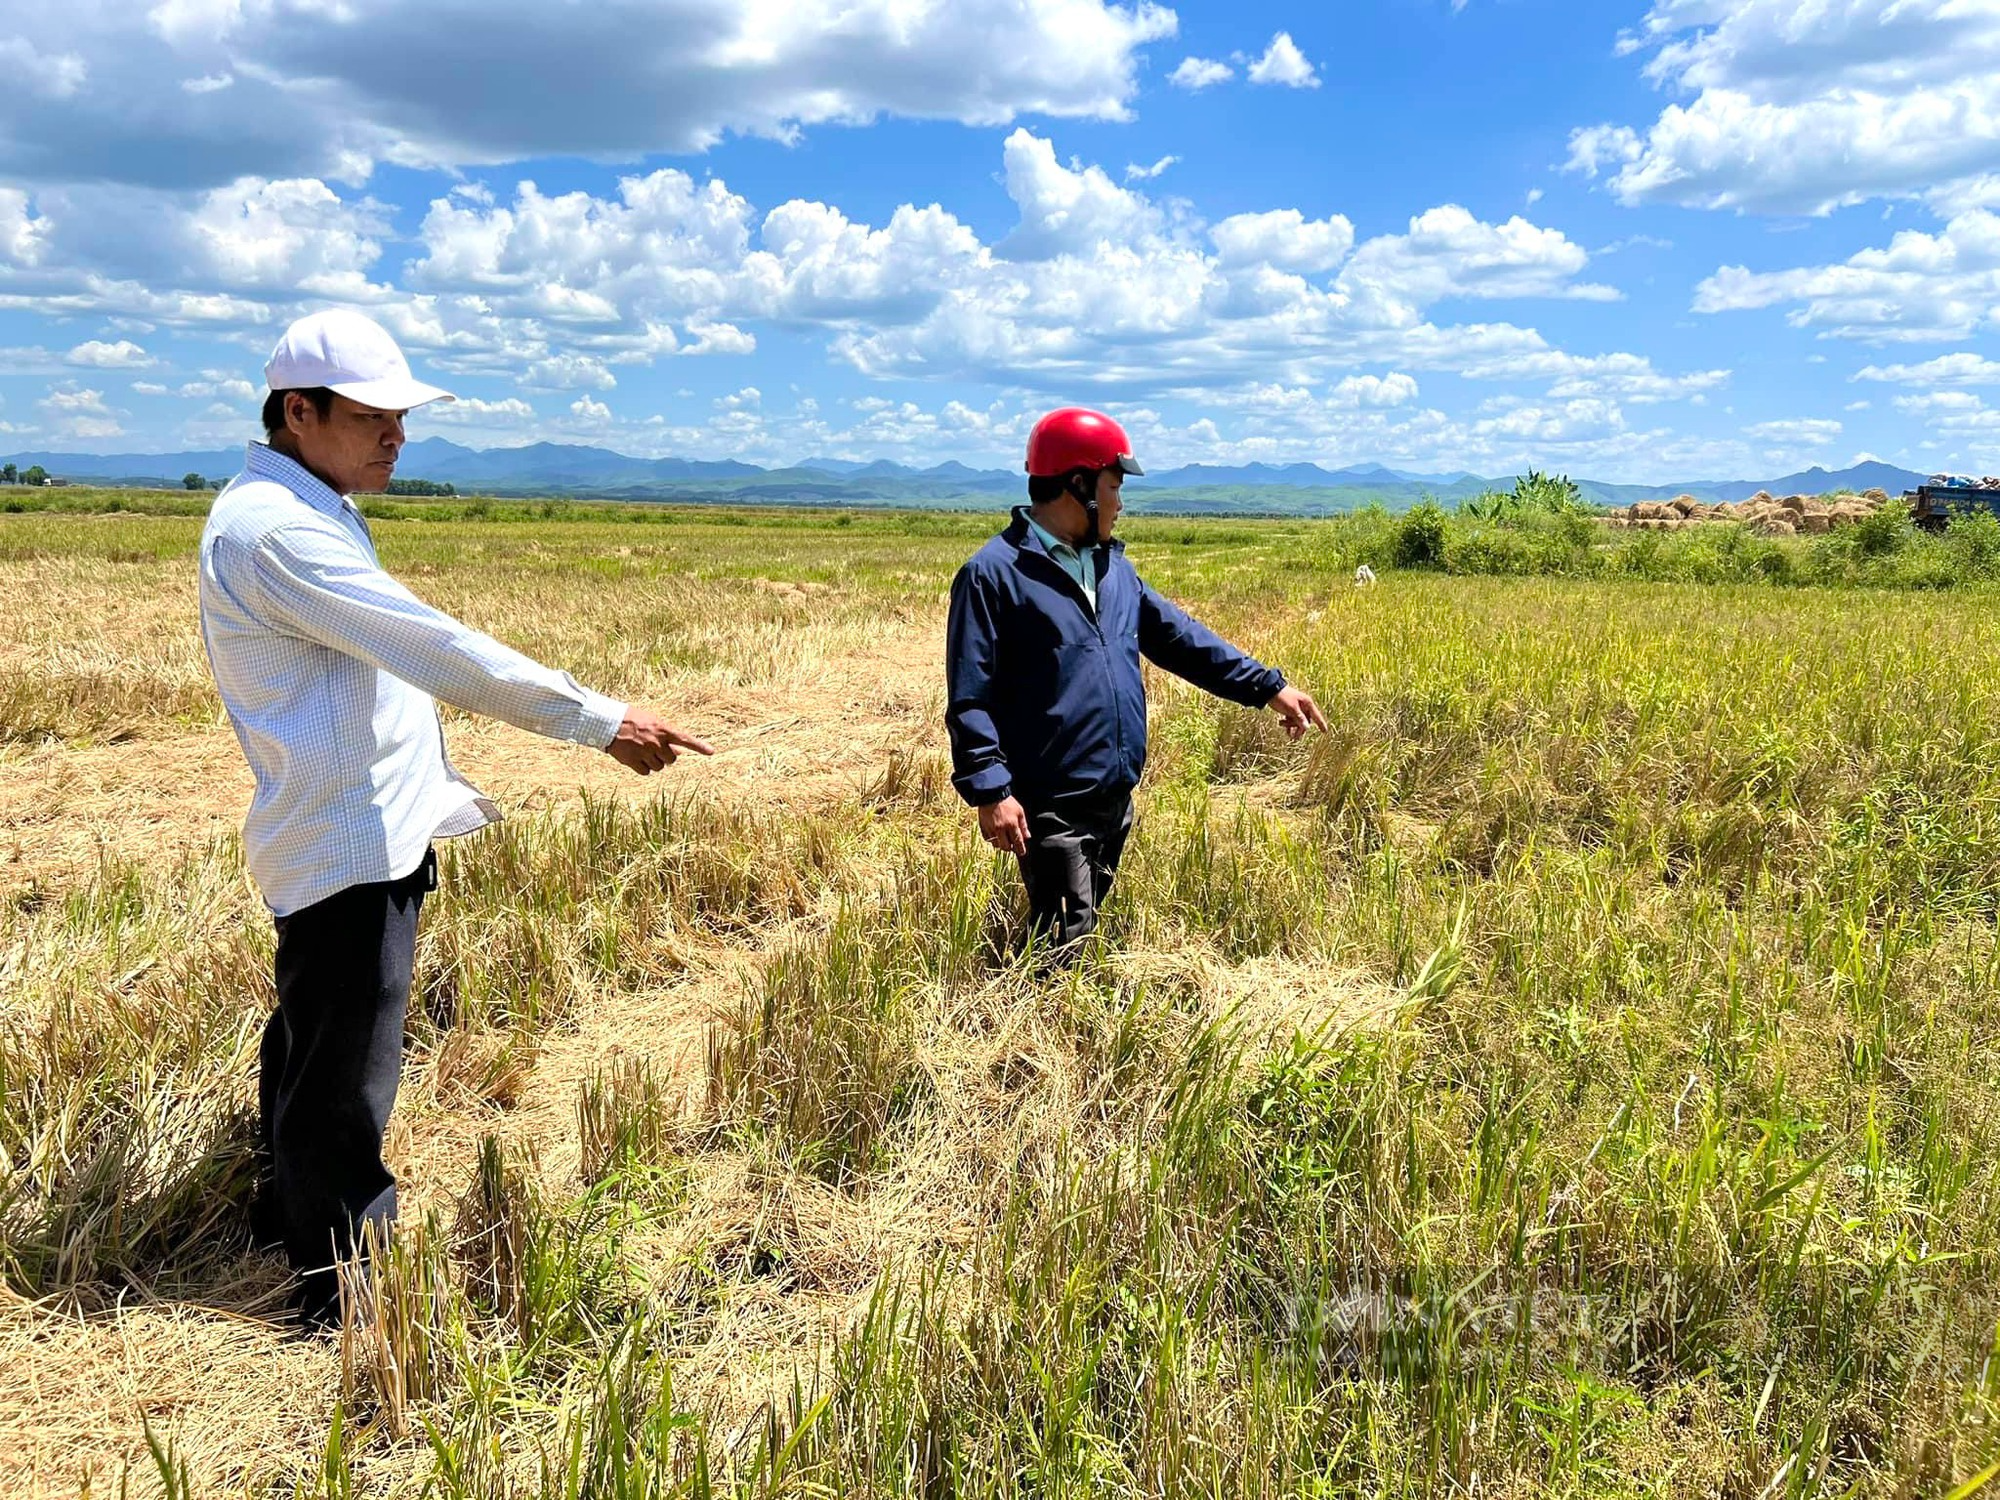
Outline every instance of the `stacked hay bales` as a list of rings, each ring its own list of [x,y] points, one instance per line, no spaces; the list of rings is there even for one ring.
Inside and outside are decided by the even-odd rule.
[[[1758,535],[1779,537],[1823,535],[1871,516],[1892,500],[1884,490],[1874,489],[1859,495],[1810,496],[1799,494],[1777,497],[1762,489],[1743,502],[1720,502],[1710,506],[1685,493],[1669,501],[1642,501],[1609,514],[1607,524],[1620,529],[1675,530],[1712,523],[1731,523],[1745,526]]]

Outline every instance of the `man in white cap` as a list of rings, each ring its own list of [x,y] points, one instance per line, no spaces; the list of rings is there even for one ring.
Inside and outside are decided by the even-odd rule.
[[[245,470],[216,498],[200,543],[200,623],[212,671],[257,785],[243,835],[248,867],[276,921],[276,1004],[260,1050],[260,1235],[281,1240],[300,1278],[299,1309],[310,1324],[338,1313],[334,1260],[357,1249],[362,1225],[394,1220],[396,1183],[380,1152],[398,1081],[419,911],[437,876],[432,840],[471,833],[501,815],[447,760],[435,699],[558,739],[599,747],[642,776],[709,747],[651,711],[602,696],[425,604],[380,568],[365,520],[349,496],[386,490],[403,442],[406,411],[451,395],[414,379],[394,339],[366,316],[336,309],[300,319],[287,330],[266,366],[265,443],[250,443]]]

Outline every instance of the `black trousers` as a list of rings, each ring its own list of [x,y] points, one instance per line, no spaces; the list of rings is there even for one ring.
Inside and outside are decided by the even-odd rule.
[[[325,1316],[338,1302],[333,1260],[353,1251],[366,1222],[386,1227],[396,1215],[396,1186],[380,1152],[399,1081],[418,922],[425,895],[436,885],[436,856],[428,851],[417,871],[396,881],[356,885],[277,921],[276,983],[278,1002],[261,1039],[259,1084],[260,1126],[265,1171],[258,1226],[281,1241],[302,1282],[301,1302],[309,1316]]]
[[[1028,849],[1020,864],[1029,899],[1031,939],[1059,950],[1073,948],[1096,929],[1100,909],[1112,885],[1133,823],[1133,809],[1129,794],[1116,797],[1074,801],[1027,809],[1029,829]]]

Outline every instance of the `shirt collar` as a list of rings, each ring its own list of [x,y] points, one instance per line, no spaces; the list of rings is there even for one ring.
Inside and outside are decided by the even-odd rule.
[[[253,441],[248,445],[245,471],[253,477],[279,483],[312,508],[336,515],[343,510],[356,510],[351,500],[337,493],[300,464],[265,443]]]
[[[1079,558],[1093,548],[1089,545],[1079,548],[1060,539],[1029,516],[1027,521],[1034,534],[1040,539],[1045,549],[1053,555],[1067,554]]]

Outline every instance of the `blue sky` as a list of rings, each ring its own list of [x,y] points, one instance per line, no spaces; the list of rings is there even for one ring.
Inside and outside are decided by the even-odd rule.
[[[2000,118],[1988,99],[2000,48],[2000,0],[1370,0],[1119,5],[1087,0],[440,0],[424,5],[278,0],[76,0],[0,20],[0,450],[153,451],[231,445],[252,433],[265,354],[288,318],[333,303],[362,307],[398,333],[417,368],[464,398],[411,424],[477,446],[549,440],[774,464],[812,455],[1012,466],[1039,410],[1076,401],[1118,412],[1151,464],[1298,460],[1501,473],[1532,465],[1622,481],[1764,476],[1871,455],[1917,467],[2000,472]]]

